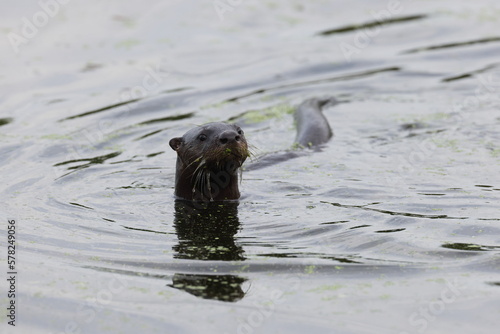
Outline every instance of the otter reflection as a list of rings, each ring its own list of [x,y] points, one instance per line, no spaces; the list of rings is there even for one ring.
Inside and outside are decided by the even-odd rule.
[[[174,224],[180,242],[172,248],[175,252],[174,258],[180,259],[226,261],[241,261],[245,260],[243,248],[236,244],[234,236],[238,231],[240,224],[238,218],[238,202],[209,202],[205,203],[176,200],[175,205],[175,217]],[[182,290],[201,298],[235,302],[245,297],[241,285],[246,279],[233,275],[201,275],[176,273],[173,278],[173,284],[168,286]]]

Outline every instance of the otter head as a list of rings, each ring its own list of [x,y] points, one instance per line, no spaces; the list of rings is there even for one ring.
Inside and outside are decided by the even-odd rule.
[[[181,137],[171,139],[169,143],[173,150],[177,152],[177,164],[175,193],[178,197],[189,200],[201,201],[224,200],[234,200],[240,197],[238,186],[238,170],[249,155],[248,146],[243,131],[236,125],[216,122],[218,123],[210,123],[191,129]]]

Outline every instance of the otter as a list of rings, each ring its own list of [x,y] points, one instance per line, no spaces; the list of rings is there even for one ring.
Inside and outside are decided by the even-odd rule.
[[[238,125],[219,122],[213,122],[191,129],[182,136],[171,139],[169,143],[172,149],[177,152],[177,157],[175,183],[175,195],[180,199],[205,202],[210,201],[237,200],[240,196],[238,185],[238,173],[244,162],[250,156],[248,145],[243,131]],[[297,107],[294,115],[297,125],[297,135],[294,145],[303,148],[316,149],[329,140],[333,135],[330,125],[322,112],[322,107],[336,103],[333,98],[313,98],[305,101]],[[288,151],[283,154],[272,154],[264,157],[247,169],[252,170],[268,166],[272,164],[299,156],[300,152],[296,151]]]
[[[191,129],[181,137],[172,138],[169,143],[172,149],[177,152],[177,158],[175,188],[175,195],[183,199],[202,201],[235,200],[241,196],[238,187],[238,170],[249,155],[248,145],[245,138],[243,130],[237,125],[218,122],[213,122]]]

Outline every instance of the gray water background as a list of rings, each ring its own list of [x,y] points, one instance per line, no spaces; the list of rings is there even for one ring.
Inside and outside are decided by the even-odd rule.
[[[1,333],[413,333],[496,333],[500,324],[500,173],[500,5],[494,1],[232,1],[217,10],[212,1],[110,1],[63,2],[49,10],[35,1],[0,5],[0,147],[2,232],[0,262],[6,272],[7,219],[16,219],[18,248],[17,327],[12,328],[3,317]],[[292,108],[308,97],[334,96],[340,103],[324,111],[336,135],[323,150],[267,168],[243,173],[239,206],[215,206],[192,227],[174,201],[175,154],[167,142],[194,126],[212,121],[233,121],[243,126],[255,156],[289,149],[295,136]],[[38,17],[40,26],[30,33],[24,25]],[[8,303],[2,278],[1,310]],[[10,43],[12,32],[24,38],[21,44]]]

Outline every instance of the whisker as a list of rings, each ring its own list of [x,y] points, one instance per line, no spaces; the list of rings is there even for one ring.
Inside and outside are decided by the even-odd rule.
[[[192,178],[197,174],[201,167],[202,167],[206,165],[206,161],[204,158],[193,172],[192,174]],[[201,159],[201,157],[198,159],[197,160]]]
[[[208,192],[210,196],[210,201],[213,201],[212,193],[211,189],[210,176],[211,176],[210,172],[205,173],[207,174],[207,180]]]

